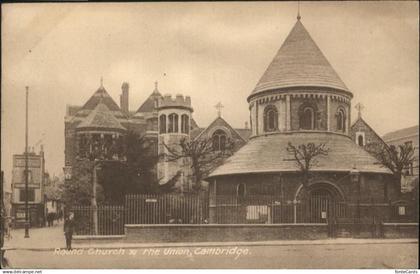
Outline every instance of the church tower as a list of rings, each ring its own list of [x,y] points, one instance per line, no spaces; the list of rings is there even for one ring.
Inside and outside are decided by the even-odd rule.
[[[166,95],[160,98],[159,98],[157,107],[158,115],[158,130],[159,128],[158,141],[159,145],[158,150],[159,155],[163,155],[168,154],[168,148],[181,154],[181,148],[179,145],[182,140],[185,139],[189,141],[190,137],[191,114],[193,110],[191,106],[191,100],[189,96],[184,97],[178,93],[174,99],[170,95]],[[168,161],[168,156],[164,156],[159,162],[157,166],[158,174],[158,178],[161,184],[164,184],[173,178],[178,174],[177,179],[175,183],[175,187],[178,191],[187,192],[191,189],[191,170],[189,160],[186,158],[182,158],[172,161]]]

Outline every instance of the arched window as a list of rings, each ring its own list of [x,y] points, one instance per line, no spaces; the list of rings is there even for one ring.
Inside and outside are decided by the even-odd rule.
[[[213,148],[214,151],[221,151],[226,149],[226,144],[227,138],[226,133],[222,130],[219,129],[214,132],[212,136]]]
[[[313,130],[315,127],[314,119],[315,121],[314,113],[314,109],[311,107],[305,107],[301,113],[300,116],[300,128],[302,129],[309,130]]]
[[[246,194],[246,185],[243,183],[241,183],[237,185],[237,194],[238,198],[245,198]]]
[[[161,115],[159,118],[159,128],[160,126],[159,132],[162,133],[166,133],[166,115]]]
[[[336,115],[337,123],[337,131],[341,131],[345,132],[346,117],[345,116],[344,110],[340,108],[337,113]]]
[[[169,122],[168,129],[168,133],[178,132],[178,115],[174,113],[173,113],[168,116]]]
[[[188,135],[189,131],[189,119],[188,115],[184,114],[181,117],[181,132],[183,133],[187,133]]]
[[[359,146],[364,146],[364,140],[363,135],[359,135],[358,138],[358,142]]]
[[[278,128],[278,114],[276,106],[270,105],[264,109],[264,130],[267,132],[276,131]]]

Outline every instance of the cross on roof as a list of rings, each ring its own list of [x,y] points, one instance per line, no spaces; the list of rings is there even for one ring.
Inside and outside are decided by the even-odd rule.
[[[215,109],[216,108],[218,112],[216,113],[218,113],[218,117],[221,117],[221,111],[223,107],[224,109],[224,106],[220,103],[222,102],[217,102],[219,103],[215,105]]]
[[[359,119],[361,117],[361,113],[364,108],[365,108],[363,104],[359,103],[355,105],[355,107],[358,111],[358,115]]]

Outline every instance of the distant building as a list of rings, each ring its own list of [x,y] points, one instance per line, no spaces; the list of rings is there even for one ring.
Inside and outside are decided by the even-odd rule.
[[[106,151],[112,159],[124,160],[124,152],[121,143],[127,133],[131,131],[146,137],[149,142],[154,145],[157,156],[165,151],[164,143],[169,146],[177,143],[184,138],[190,139],[196,137],[205,128],[199,128],[192,116],[193,106],[190,97],[179,94],[174,98],[170,95],[161,96],[156,81],[154,90],[135,112],[131,112],[128,107],[129,101],[129,83],[122,83],[122,93],[120,97],[120,106],[118,106],[105,89],[102,84],[99,88],[83,106],[68,106],[65,119],[65,164],[64,171],[66,180],[72,180],[72,168],[76,160],[87,155],[96,149],[100,149]],[[170,162],[162,160],[156,166],[156,178],[161,184],[165,184],[179,172],[181,175],[175,184],[177,191],[186,192],[191,191],[191,168],[186,159]],[[218,128],[217,134],[223,139],[222,135],[231,136],[238,145],[243,145],[250,134],[250,129],[240,129],[232,131],[232,127],[222,119],[224,126]],[[210,132],[212,126],[206,128],[206,132]],[[211,124],[217,127],[219,122]]]
[[[381,138],[389,145],[395,145],[395,146],[407,144],[413,146],[415,153],[415,160],[413,164],[409,167],[407,167],[407,171],[408,175],[415,176],[419,176],[419,126],[415,126],[406,128],[395,131],[386,134]]]
[[[382,138],[388,145],[392,145],[396,146],[406,144],[414,147],[414,162],[410,166],[406,167],[402,181],[402,191],[407,192],[411,191],[418,183],[419,171],[419,125],[411,127],[402,129],[385,134]]]
[[[216,210],[218,206],[225,206],[227,201],[216,198],[225,195],[237,196],[233,203],[238,201],[247,205],[244,210],[234,215],[238,222],[280,222],[285,215],[274,210],[270,202],[264,204],[254,198],[263,195],[276,195],[278,204],[297,204],[301,202],[310,204],[321,199],[324,204],[361,202],[370,207],[373,200],[382,203],[395,198],[397,193],[392,183],[391,170],[377,164],[376,159],[351,139],[350,116],[352,94],[340,78],[309,34],[298,16],[298,20],[248,98],[251,121],[252,134],[249,141],[232,156],[213,171],[207,179],[209,183],[210,215],[210,222],[213,223],[223,216]],[[309,143],[324,144],[329,150],[327,155],[320,155],[311,169],[312,179],[304,186],[301,169],[288,150],[289,142],[298,147]],[[313,208],[310,213],[317,218],[325,219],[334,214],[333,209],[325,208]],[[357,139],[364,143],[372,137],[366,132],[364,137]],[[380,214],[386,219],[388,213],[384,210]],[[295,213],[292,221],[299,222]],[[259,213],[254,215],[257,207]]]
[[[11,209],[12,197],[12,193],[10,189],[11,188],[7,186],[10,185],[6,183],[3,175],[3,170],[1,173],[2,175],[2,179],[1,177],[2,183],[2,187],[3,193],[1,194],[2,196],[4,207],[4,213],[6,217],[10,217],[11,215]]]
[[[41,146],[40,154],[36,154],[33,149],[28,153],[28,190],[29,218],[30,224],[32,227],[41,226],[45,223],[44,204],[44,185],[45,163],[44,152]],[[25,153],[21,154],[17,154],[13,155],[12,188],[12,212],[11,216],[15,219],[15,226],[20,227],[24,225],[25,221],[25,202],[26,198],[25,183]]]

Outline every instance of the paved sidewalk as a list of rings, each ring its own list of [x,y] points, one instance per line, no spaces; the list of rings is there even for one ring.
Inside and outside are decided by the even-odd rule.
[[[55,223],[54,227],[32,228],[29,229],[29,238],[24,238],[24,229],[13,229],[11,232],[11,239],[5,239],[4,249],[25,249],[36,248],[45,249],[55,247],[65,247],[65,238],[63,228],[63,222],[59,223]]]
[[[297,245],[329,245],[380,244],[390,244],[413,243],[417,243],[418,239],[361,239],[345,238],[314,240],[292,240],[270,241],[246,242],[201,242],[179,243],[132,243],[124,242],[121,237],[114,240],[108,240],[102,244],[99,240],[85,241],[82,243],[74,243],[72,248],[79,249],[99,248],[102,249],[137,248],[182,247],[187,247],[206,246],[210,247],[225,246],[274,246]],[[30,238],[24,238],[24,229],[19,229],[12,231],[12,239],[5,241],[4,249],[9,250],[54,250],[57,248],[65,248],[65,241],[62,223],[53,227],[37,228],[30,229]]]

